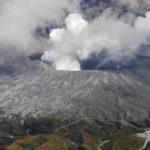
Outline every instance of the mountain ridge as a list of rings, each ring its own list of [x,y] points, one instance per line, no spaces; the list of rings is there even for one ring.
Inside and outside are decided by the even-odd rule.
[[[132,120],[135,121],[140,121],[149,118],[149,108],[150,104],[149,100],[150,92],[150,87],[148,83],[150,78],[145,79],[141,79],[139,74],[137,73],[141,71],[143,73],[143,70],[132,70],[132,72],[128,70],[119,70],[115,71],[111,70],[91,70],[70,72],[64,71],[57,71],[50,68],[50,66],[39,60],[30,60],[29,58],[25,58],[24,63],[20,63],[23,65],[18,65],[17,71],[13,74],[7,75],[1,75],[0,78],[1,87],[0,88],[0,109],[8,114],[12,113],[17,114],[21,113],[24,117],[25,116],[30,113],[34,116],[40,115],[45,116],[55,114],[61,115],[63,118],[75,116],[79,118],[85,117],[89,117],[102,120],[107,120],[124,122]],[[149,70],[147,70],[143,74],[149,74]]]

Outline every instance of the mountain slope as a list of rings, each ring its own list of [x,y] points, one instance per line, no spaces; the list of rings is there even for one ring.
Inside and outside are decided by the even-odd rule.
[[[1,111],[5,114],[16,113],[20,113],[24,116],[30,113],[35,116],[39,114],[43,116],[54,114],[61,115],[64,117],[70,117],[75,116],[79,118],[85,117],[98,119],[103,120],[109,120],[125,122],[126,121],[139,121],[149,117],[150,99],[150,87],[148,83],[149,78],[143,79],[140,78],[142,72],[145,76],[149,74],[149,70],[145,71],[141,70],[134,70],[130,71],[126,70],[114,70],[116,71],[105,70],[72,72],[60,71],[55,71],[51,69],[48,65],[38,60],[32,60],[23,56],[21,59],[21,65],[16,61],[14,65],[14,73],[7,74],[1,74],[0,79],[0,107]]]

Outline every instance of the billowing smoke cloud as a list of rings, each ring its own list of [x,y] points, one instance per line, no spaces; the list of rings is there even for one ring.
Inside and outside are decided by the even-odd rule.
[[[120,5],[121,8],[123,6],[128,7],[126,8],[132,11],[139,12],[144,12],[150,9],[150,0],[113,0],[111,1],[115,2]]]
[[[91,54],[96,53],[98,54],[105,50],[108,55],[107,59],[111,59],[115,60],[120,59],[125,56],[131,56],[136,53],[140,46],[148,43],[150,35],[150,12],[146,12],[145,17],[129,17],[125,16],[119,19],[111,14],[110,12],[106,12],[101,15],[93,20],[89,22],[84,19],[80,14],[70,14],[65,20],[66,28],[61,28],[53,29],[50,34],[50,38],[49,42],[50,46],[50,50],[46,51],[42,57],[43,60],[52,62],[52,66],[58,70],[81,70],[79,61],[87,59]],[[133,20],[126,23],[128,19]]]
[[[50,44],[52,44],[53,45],[51,50],[50,51],[46,51],[42,57],[42,59],[47,61],[51,61],[53,62],[53,66],[58,70],[80,70],[80,65],[77,59],[79,58],[86,59],[88,55],[89,52],[86,50],[86,46],[82,46],[81,36],[85,31],[87,27],[87,21],[84,20],[80,14],[70,14],[65,20],[66,28],[58,29],[60,28],[52,30],[50,34]],[[80,49],[83,47],[85,47],[85,49]]]
[[[98,6],[96,7],[92,5],[91,9],[93,10],[91,16],[90,15],[91,11],[86,11],[89,13],[84,13],[80,6],[82,0],[31,0],[0,0],[0,49],[16,49],[26,53],[43,52],[42,60],[50,62],[53,68],[60,70],[81,70],[81,62],[88,59],[93,54],[98,55],[104,51],[107,55],[106,61],[109,60],[121,60],[124,56],[133,57],[142,45],[146,45],[149,44],[150,34],[150,12],[148,12],[150,8],[150,1],[148,0],[138,0],[102,0],[101,7],[97,10]],[[120,7],[116,9],[116,6],[127,7],[127,10],[133,10],[128,12],[124,11],[120,11]],[[138,17],[137,13],[139,10],[146,15],[142,17]],[[46,27],[50,28],[49,40],[45,35],[49,34],[45,30]],[[35,35],[40,31],[45,32],[40,34],[40,36]],[[107,5],[104,4],[106,1]],[[98,1],[94,1],[94,3]]]
[[[47,25],[51,24],[56,25],[61,25],[66,15],[66,13],[73,12],[77,12],[78,7],[78,3],[73,0],[21,0],[0,0],[0,47],[5,47],[7,46],[15,48],[19,50],[31,52],[32,51],[36,51],[45,47],[46,45],[45,40],[47,39],[37,39],[34,32],[35,32],[36,28],[40,27],[43,28]]]

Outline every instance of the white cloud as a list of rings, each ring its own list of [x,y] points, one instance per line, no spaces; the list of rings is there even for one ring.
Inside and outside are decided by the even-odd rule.
[[[103,51],[103,50],[107,51],[108,56],[107,59],[120,59],[124,56],[133,56],[137,51],[141,45],[149,43],[150,27],[150,12],[146,13],[145,17],[137,17],[132,13],[126,13],[119,18],[117,17],[119,13],[115,9],[111,8],[104,10],[103,14],[99,14],[99,16],[94,19],[89,21],[85,20],[81,13],[79,6],[80,1],[72,0],[6,0],[0,0],[0,47],[9,47],[10,50],[12,47],[18,50],[28,52],[34,52],[43,50],[47,49],[41,59],[52,62],[53,67],[59,70],[80,70],[80,65],[79,60],[86,60],[93,53],[99,53]],[[139,0],[112,0],[124,6],[128,6],[130,9],[135,10],[140,9],[140,11],[145,10],[150,7],[150,0],[143,0],[142,2]],[[44,27],[49,24],[58,25],[59,28],[54,29],[50,32],[49,39],[43,38],[42,37],[38,38],[35,35],[35,29],[38,27]],[[69,12],[70,13],[66,19],[66,14]]]
[[[37,40],[34,34],[34,30],[38,27],[43,27],[47,24],[55,24],[55,25],[63,23],[63,21],[66,15],[66,11],[70,12],[74,12],[78,11],[78,5],[75,1],[69,0],[54,0],[56,1],[50,0],[0,0],[1,5],[0,8],[1,9],[0,14],[0,46],[11,46],[17,48],[18,50],[31,51],[35,51],[44,47],[46,43],[43,43],[44,39]]]
[[[65,32],[64,29],[58,29],[60,28],[57,29],[53,29],[50,33],[50,35],[49,35],[52,41],[56,42],[60,42],[61,41],[63,36],[64,36],[65,33],[63,32]]]
[[[150,0],[113,0],[111,1],[116,2],[121,6],[126,6],[129,10],[137,12],[144,12],[148,10],[149,8],[150,10]]]
[[[71,31],[71,32],[78,33],[82,32],[82,30],[84,30],[87,25],[87,21],[83,19],[81,15],[79,14],[77,14],[73,13],[75,14],[70,14],[65,20],[65,22],[67,29]]]
[[[50,36],[50,42],[52,45],[46,53],[42,57],[42,59],[48,61],[53,62],[53,67],[59,70],[80,70],[80,65],[78,60],[82,60],[86,59],[93,53],[99,53],[104,50],[108,52],[108,59],[112,59],[116,60],[120,59],[125,56],[131,56],[138,51],[139,47],[143,44],[147,44],[150,33],[150,12],[146,13],[146,17],[139,17],[135,18],[133,23],[131,25],[128,21],[126,22],[127,18],[125,19],[120,19],[114,16],[107,14],[109,13],[104,13],[88,23],[80,14],[71,14],[65,19],[66,26],[65,28],[52,30],[51,34],[55,37]]]

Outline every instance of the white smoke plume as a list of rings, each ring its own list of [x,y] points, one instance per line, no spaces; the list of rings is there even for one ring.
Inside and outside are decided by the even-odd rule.
[[[107,9],[102,12],[104,13],[97,13],[96,18],[90,17],[90,21],[85,19],[89,17],[83,15],[83,10],[81,10],[80,4],[81,0],[12,0],[0,0],[0,49],[7,47],[7,49],[13,49],[31,53],[36,52],[41,52],[45,51],[42,57],[43,60],[50,62],[55,69],[60,70],[81,70],[80,62],[89,58],[93,53],[98,54],[104,51],[108,54],[106,59],[118,60],[125,56],[132,57],[138,50],[140,46],[144,45],[149,44],[150,34],[150,12],[145,13],[145,17],[137,17],[137,15],[132,12],[126,13],[118,17],[119,13],[117,9],[113,9],[114,3]],[[111,0],[121,6],[127,6],[131,10],[139,10],[142,12],[150,9],[150,0],[143,0],[141,3],[141,0]],[[37,37],[35,34],[35,30],[39,27],[43,28],[50,25],[59,26],[59,28],[50,29],[49,39],[42,37]],[[94,14],[96,13],[94,9]]]
[[[150,0],[113,0],[111,1],[115,2],[122,7],[122,6],[126,6],[127,8],[128,9],[132,11],[139,12],[145,12],[145,10],[149,10],[150,8]]]
[[[80,70],[80,65],[77,59],[79,59],[77,57],[84,59],[86,59],[88,56],[88,51],[86,49],[82,49],[82,43],[81,38],[82,34],[86,33],[85,31],[87,27],[87,21],[84,20],[80,14],[70,14],[65,20],[66,28],[59,29],[53,29],[50,34],[50,44],[52,44],[53,45],[51,50],[50,51],[46,51],[42,57],[43,60],[47,61],[51,61],[53,62],[53,66],[58,70]]]
[[[50,49],[46,51],[42,57],[43,60],[52,62],[52,66],[58,70],[79,70],[81,69],[80,65],[79,60],[84,60],[88,58],[92,53],[99,53],[103,51],[103,50],[107,51],[108,55],[108,59],[112,59],[117,60],[124,56],[131,56],[136,53],[140,46],[148,43],[150,35],[150,12],[146,12],[145,17],[136,17],[138,18],[132,17],[132,24],[126,22],[126,18],[119,19],[110,13],[106,12],[101,15],[93,20],[89,22],[84,19],[80,14],[70,14],[65,20],[66,28],[61,28],[53,29],[50,34],[50,41],[49,39]]]
[[[37,27],[44,27],[50,24],[59,25],[64,22],[63,21],[66,15],[66,12],[77,12],[78,10],[78,3],[73,0],[21,0],[0,0],[0,47],[5,47],[7,46],[15,48],[19,50],[31,52],[32,51],[37,51],[37,49],[42,49],[45,45],[44,41],[41,41],[45,39],[41,39],[39,40],[35,38],[34,32]]]

